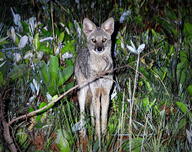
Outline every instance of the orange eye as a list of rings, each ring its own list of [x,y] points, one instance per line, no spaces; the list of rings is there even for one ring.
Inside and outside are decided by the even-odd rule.
[[[96,43],[96,39],[94,38],[92,39],[91,39],[93,43]]]
[[[106,40],[108,39],[104,38],[102,40],[103,43],[107,41]]]

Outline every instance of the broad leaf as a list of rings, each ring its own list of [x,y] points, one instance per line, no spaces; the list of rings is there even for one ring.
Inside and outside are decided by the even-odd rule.
[[[40,76],[44,83],[47,84],[49,83],[50,77],[48,70],[47,64],[43,61],[44,62],[41,62]]]
[[[187,87],[187,91],[191,97],[192,95],[192,85],[190,85]]]
[[[189,110],[188,109],[187,105],[182,102],[176,102],[176,104],[181,111],[186,114]]]
[[[34,45],[36,50],[38,50],[40,46],[39,35],[39,33],[36,33],[34,39]]]
[[[59,64],[58,57],[52,55],[50,56],[49,65],[49,69],[48,69],[50,76],[50,80],[57,80],[58,79],[59,69]]]

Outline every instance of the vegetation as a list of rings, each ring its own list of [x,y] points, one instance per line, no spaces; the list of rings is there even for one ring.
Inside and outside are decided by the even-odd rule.
[[[53,152],[82,151],[98,151],[98,141],[94,139],[94,129],[90,122],[90,114],[86,116],[86,127],[88,131],[89,139],[86,143],[86,149],[82,149],[78,135],[79,125],[79,109],[76,94],[77,88],[73,72],[76,54],[76,48],[84,46],[84,36],[82,32],[82,21],[84,17],[88,17],[96,23],[100,24],[109,17],[113,16],[116,22],[113,37],[113,53],[115,65],[115,80],[110,107],[107,137],[102,142],[102,151],[131,151],[135,152],[142,151],[150,152],[171,151],[192,151],[192,61],[192,4],[190,0],[179,0],[175,1],[167,0],[160,1],[122,0],[118,1],[102,0],[95,1],[45,0],[23,0],[15,1],[11,0],[7,2],[0,2],[0,35],[0,135],[0,151],[39,151]]]

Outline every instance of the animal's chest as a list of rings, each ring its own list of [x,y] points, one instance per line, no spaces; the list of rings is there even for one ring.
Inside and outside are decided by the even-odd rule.
[[[93,56],[95,57],[91,57],[90,60],[89,66],[90,66],[91,75],[94,74],[98,74],[112,69],[113,67],[113,65],[111,57],[107,56]]]

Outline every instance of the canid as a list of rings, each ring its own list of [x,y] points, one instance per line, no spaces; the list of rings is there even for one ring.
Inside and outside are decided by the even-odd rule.
[[[87,42],[86,45],[87,48],[81,49],[78,50],[78,54],[76,60],[75,70],[75,74],[77,82],[80,86],[78,93],[78,97],[80,109],[80,123],[84,125],[85,105],[89,99],[90,101],[90,113],[92,117],[92,123],[95,127],[96,131],[96,134],[100,140],[101,134],[105,134],[107,126],[107,121],[109,104],[110,100],[110,91],[112,87],[113,81],[113,75],[110,73],[98,78],[98,76],[100,73],[104,73],[108,71],[113,71],[113,61],[111,55],[111,36],[114,30],[114,19],[110,18],[103,23],[101,27],[97,27],[94,23],[87,18],[83,19],[83,31],[86,37]],[[83,83],[95,77],[97,77],[95,80],[86,85],[82,86]],[[86,132],[84,126],[80,133],[82,136],[86,136]]]

